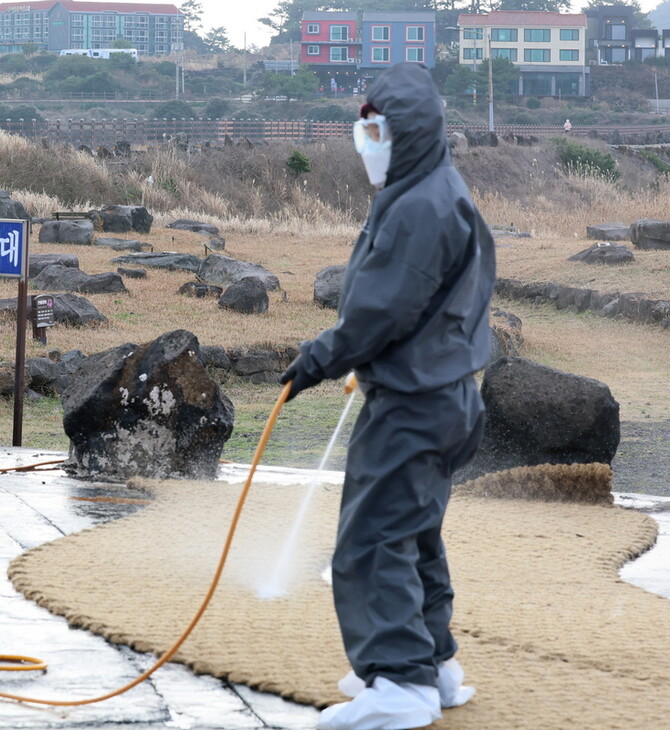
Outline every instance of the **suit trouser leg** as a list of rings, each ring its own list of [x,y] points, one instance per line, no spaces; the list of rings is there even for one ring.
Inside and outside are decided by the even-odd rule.
[[[475,384],[469,378],[436,393],[409,396],[377,388],[369,390],[350,443],[336,550],[333,560],[333,584],[335,603],[347,655],[356,673],[370,684],[376,676],[384,676],[393,681],[435,685],[437,662],[454,655],[457,645],[449,630],[453,595],[440,530],[449,497],[452,462],[462,459],[465,445],[470,444],[483,410]]]

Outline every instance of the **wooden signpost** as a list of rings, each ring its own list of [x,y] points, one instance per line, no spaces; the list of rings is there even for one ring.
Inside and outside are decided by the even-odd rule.
[[[22,446],[22,431],[25,373],[25,354],[27,310],[27,286],[29,271],[28,263],[29,233],[29,221],[20,219],[0,219],[0,276],[18,278],[17,323],[14,400],[13,446]]]

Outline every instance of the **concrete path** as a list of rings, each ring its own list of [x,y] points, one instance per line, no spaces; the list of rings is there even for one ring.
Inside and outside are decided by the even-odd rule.
[[[132,502],[147,496],[120,485],[101,485],[71,480],[58,468],[52,471],[0,474],[0,654],[33,655],[49,662],[48,673],[0,673],[0,691],[53,699],[90,698],[125,684],[152,664],[155,657],[138,653],[126,647],[113,645],[86,631],[70,629],[64,621],[17,594],[6,577],[8,563],[24,550],[94,525],[128,515],[143,506]],[[62,708],[29,706],[0,700],[0,728],[80,728],[151,730],[158,728],[248,730],[275,728],[290,730],[311,730],[316,724],[317,710],[208,677],[196,676],[179,664],[168,664],[144,683],[123,696],[102,703],[78,708]],[[660,522],[661,535],[656,548],[622,569],[622,578],[670,598],[670,498],[620,493],[618,503],[648,512]],[[64,453],[0,447],[0,468],[65,458]],[[309,481],[315,477],[311,472],[268,467],[259,469],[259,480]],[[244,466],[223,466],[221,477],[232,482],[242,481],[248,472]],[[130,502],[103,501],[99,498],[126,498]]]

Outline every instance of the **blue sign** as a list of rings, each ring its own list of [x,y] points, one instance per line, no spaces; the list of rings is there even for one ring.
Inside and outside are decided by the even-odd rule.
[[[16,219],[0,219],[0,275],[4,276],[24,278],[27,276],[27,221]]]

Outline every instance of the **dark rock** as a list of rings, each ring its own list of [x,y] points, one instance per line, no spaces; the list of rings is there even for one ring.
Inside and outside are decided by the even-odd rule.
[[[59,361],[59,369],[61,374],[66,374],[68,375],[76,372],[83,366],[87,359],[87,357],[80,349],[74,349],[62,354]]]
[[[89,300],[71,293],[53,294],[54,310],[54,321],[61,324],[77,326],[107,322],[107,318],[99,312]],[[0,313],[15,319],[17,306],[17,298],[11,299],[0,299]],[[31,299],[29,295],[27,305],[28,317],[31,312]]]
[[[493,132],[488,131],[478,136],[477,142],[478,146],[498,147],[499,141],[497,135]]]
[[[12,199],[8,191],[4,190],[0,190],[0,218],[17,219],[29,219],[30,217],[21,203]]]
[[[207,241],[205,245],[210,249],[219,251],[225,249],[226,242],[224,238],[218,235],[216,236],[211,236]]]
[[[142,233],[150,233],[153,218],[144,206],[130,206],[116,205],[114,206],[108,206],[99,211],[90,211],[89,214],[93,217],[100,217],[102,221],[102,230],[109,232],[122,233],[132,230]]]
[[[574,255],[568,258],[569,261],[578,261],[589,264],[605,264],[616,265],[633,262],[635,258],[633,253],[627,246],[615,243],[607,242],[598,242]]]
[[[64,428],[71,441],[69,458],[64,467],[71,474],[88,480],[123,481],[131,477],[212,479],[216,476],[221,449],[232,433],[234,406],[208,376],[201,362],[198,339],[191,332],[179,330],[165,334],[153,341],[139,346],[130,344],[89,357],[77,373],[71,376],[62,396],[64,412]]]
[[[142,269],[131,269],[120,267],[117,268],[117,272],[120,276],[128,278],[137,279],[147,279],[147,274],[146,270]]]
[[[670,250],[670,221],[666,221],[649,219],[641,219],[634,222],[630,227],[630,239],[634,245],[641,249],[653,249]]]
[[[200,360],[207,369],[207,372],[216,371],[222,371],[227,373],[231,367],[230,359],[225,349],[216,345],[202,345],[200,348]]]
[[[314,300],[322,306],[328,308],[337,309],[339,302],[340,292],[346,269],[346,266],[340,265],[336,265],[326,267],[317,273],[314,284]]]
[[[0,396],[4,397],[13,396],[15,387],[15,369],[13,363],[0,362]],[[31,384],[31,378],[29,373],[25,371],[24,380],[24,385],[27,390]]]
[[[127,292],[122,279],[117,273],[109,272],[90,275],[75,268],[54,264],[43,269],[32,281],[33,288],[44,291],[72,291],[86,293],[108,293]]]
[[[608,222],[604,223],[586,226],[586,232],[587,238],[594,239],[598,239],[606,241],[614,241],[629,240],[630,227],[620,222]]]
[[[53,221],[55,220],[46,221],[40,228],[38,240],[43,243],[67,243],[79,245],[91,245],[94,230],[92,220],[71,220]]]
[[[233,371],[236,375],[244,377],[252,376],[261,373],[276,373],[280,374],[285,368],[285,363],[278,352],[270,350],[254,350],[250,351],[230,351],[230,357]]]
[[[117,156],[122,157],[131,157],[131,142],[124,140],[120,140],[115,143],[114,147],[114,151]]]
[[[219,234],[219,228],[213,225],[192,220],[183,219],[179,219],[167,225],[167,228],[197,232],[202,232],[215,236]]]
[[[146,253],[128,254],[112,259],[112,263],[121,263],[132,264],[138,266],[146,266],[154,268],[161,268],[169,270],[185,270],[197,273],[203,263],[201,259],[194,255],[190,254],[183,254],[171,252],[157,252],[153,253]]]
[[[147,251],[151,251],[152,247],[150,244],[141,242],[136,240],[129,240],[118,238],[110,238],[103,237],[94,239],[93,245],[98,246],[102,246],[110,248],[115,251],[119,251],[128,250],[138,252]]]
[[[178,291],[178,294],[199,298],[212,297],[219,297],[223,292],[223,288],[215,285],[206,284],[201,282],[196,281],[194,282],[187,282],[180,287]]]
[[[58,364],[47,358],[27,358],[25,361],[25,372],[30,375],[31,383],[31,388],[38,393],[45,395],[55,394],[57,391],[57,383],[61,373],[60,369]]]
[[[574,306],[574,311],[579,313],[589,309],[591,302],[593,291],[589,289],[582,289],[574,287],[561,287],[555,301],[555,305],[557,309],[567,309]]]
[[[229,286],[219,298],[218,303],[220,308],[233,310],[239,313],[250,314],[267,312],[269,307],[269,298],[265,286],[261,280],[253,276],[248,276]]]
[[[79,260],[77,256],[70,254],[65,254],[55,253],[53,254],[31,254],[29,257],[29,278],[34,278],[45,268],[51,265],[56,265],[65,266],[73,268],[79,268]]]
[[[619,407],[606,384],[592,379],[566,373],[520,358],[502,358],[487,368],[482,387],[482,395],[486,408],[486,423],[483,442],[473,462],[458,474],[458,482],[489,472],[520,466],[530,466],[545,463],[574,463],[611,462],[616,452],[620,438]]]
[[[280,288],[279,279],[259,264],[241,261],[218,254],[210,254],[202,263],[198,271],[198,278],[208,283],[226,286],[237,282],[246,277],[254,277],[260,280],[268,291],[273,291]]]

